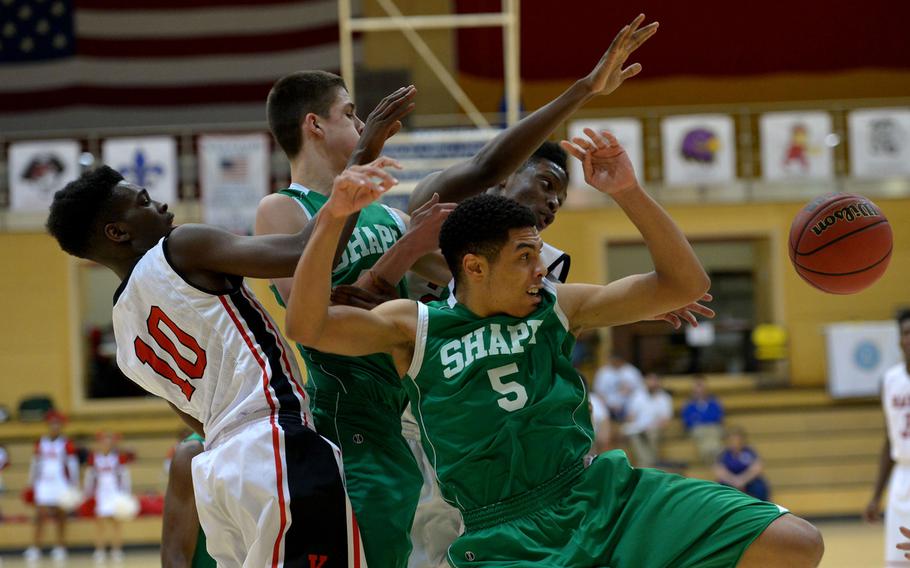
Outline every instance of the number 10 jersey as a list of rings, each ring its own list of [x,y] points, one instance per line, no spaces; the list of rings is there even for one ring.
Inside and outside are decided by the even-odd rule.
[[[524,319],[505,315],[479,318],[454,299],[418,305],[418,326],[413,360],[404,380],[422,436],[425,452],[435,469],[443,498],[463,511],[481,508],[536,488],[566,470],[580,465],[591,449],[593,434],[584,381],[570,363],[574,337],[567,329],[568,322],[557,304],[555,286],[545,280],[538,308]]]
[[[166,236],[141,258],[114,295],[113,325],[117,346],[117,363],[125,375],[149,392],[166,400],[204,425],[207,444],[233,426],[259,419],[273,419],[283,426],[304,426],[312,429],[313,423],[297,364],[275,323],[241,278],[237,277],[230,292],[222,293],[200,289],[190,284],[173,268],[168,258]]]

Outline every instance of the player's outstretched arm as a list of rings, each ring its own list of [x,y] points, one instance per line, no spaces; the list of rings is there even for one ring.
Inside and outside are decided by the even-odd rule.
[[[316,217],[314,232],[301,257],[295,273],[285,321],[285,329],[289,337],[303,345],[331,353],[347,355],[362,355],[380,352],[392,353],[396,358],[399,351],[408,349],[414,342],[417,310],[416,304],[407,300],[396,300],[382,304],[370,311],[346,306],[329,306],[331,287],[332,251],[346,217],[374,201],[397,182],[381,167],[398,165],[394,161],[380,158],[368,166],[351,166],[336,178],[331,196]]]
[[[606,132],[598,133],[586,128],[587,139],[579,138],[563,142],[564,149],[583,162],[586,182],[598,190],[611,196],[622,209],[640,232],[650,252],[655,268],[654,272],[630,276],[602,286],[585,284],[569,284],[559,286],[559,301],[574,331],[634,322],[677,309],[696,302],[703,297],[711,284],[708,277],[683,233],[663,208],[647,194],[638,182],[630,161],[623,148],[613,136]]]
[[[197,511],[195,505],[191,468],[192,459],[203,451],[203,445],[198,441],[192,440],[183,442],[177,447],[170,465],[168,483],[165,495],[162,528],[161,555],[162,566],[166,568],[187,568],[191,567],[200,528]]]
[[[591,73],[571,86],[557,98],[499,134],[489,142],[472,158],[426,178],[418,184],[411,196],[408,211],[414,211],[438,192],[442,201],[457,202],[484,191],[505,179],[523,164],[559,125],[594,96],[611,94],[625,80],[638,74],[642,68],[638,62],[625,67],[626,59],[657,31],[657,21],[640,28],[644,18],[643,13],[620,30]]]

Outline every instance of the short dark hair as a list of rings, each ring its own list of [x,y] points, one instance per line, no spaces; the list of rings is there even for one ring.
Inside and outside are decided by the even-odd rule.
[[[102,166],[94,170],[83,173],[79,178],[69,183],[62,189],[55,193],[46,224],[47,231],[55,237],[62,249],[69,254],[83,258],[87,257],[92,234],[96,230],[98,221],[107,217],[113,201],[114,189],[124,178],[119,172],[107,166]]]
[[[300,125],[306,115],[311,112],[323,117],[327,116],[339,88],[346,89],[345,83],[341,77],[324,71],[300,71],[285,76],[278,80],[270,90],[267,100],[267,117],[270,130],[276,141],[289,158],[293,158],[300,152],[303,142],[300,130]]]
[[[896,318],[898,325],[902,325],[904,321],[910,320],[910,308],[903,308],[897,312]]]
[[[526,164],[534,164],[541,161],[549,161],[560,167],[566,174],[567,180],[569,176],[569,172],[567,164],[568,160],[567,152],[557,143],[550,141],[544,141],[527,160]]]
[[[439,238],[441,251],[454,277],[457,281],[461,273],[461,262],[465,254],[476,254],[484,257],[492,262],[498,258],[499,251],[508,240],[510,229],[536,227],[537,219],[530,209],[513,200],[500,196],[488,194],[480,194],[464,201],[456,207],[442,225]]]

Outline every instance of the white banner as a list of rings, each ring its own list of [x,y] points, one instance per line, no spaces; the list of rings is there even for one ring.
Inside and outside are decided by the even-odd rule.
[[[642,125],[639,120],[631,118],[607,118],[603,119],[575,120],[569,123],[568,130],[569,139],[577,136],[587,139],[583,132],[584,128],[590,128],[598,132],[606,130],[612,133],[625,150],[632,164],[639,182],[644,183],[644,154]],[[583,169],[580,161],[569,156],[570,184],[575,187],[585,187]]]
[[[198,142],[199,154],[200,186],[203,221],[208,224],[216,225],[239,234],[252,234],[257,206],[262,198],[268,194],[270,176],[269,167],[269,137],[265,134],[258,133],[246,135],[201,135]]]
[[[664,118],[661,122],[661,131],[663,151],[663,175],[666,185],[694,185],[723,183],[733,181],[736,175],[734,125],[732,118],[725,115],[684,115]]]
[[[164,136],[151,136],[153,137],[113,138],[104,140],[102,146],[102,162],[119,171],[127,181],[146,189],[152,199],[166,203],[171,203],[177,200],[178,167],[176,143],[175,138]]]
[[[828,143],[832,134],[832,117],[826,112],[814,111],[812,112],[784,112],[763,114],[760,119],[762,169],[763,177],[770,181],[802,179],[822,180],[834,178],[833,148]]]
[[[8,171],[11,211],[47,211],[53,199],[54,193],[79,176],[78,160],[80,151],[80,144],[74,140],[51,140],[47,141],[23,142],[10,143],[8,153]]]
[[[863,109],[850,112],[848,118],[850,146],[850,160],[852,176],[860,178],[877,178],[910,175],[910,109]]]
[[[881,322],[856,322],[832,324],[826,327],[828,390],[834,398],[874,396],[879,393],[883,372],[903,360],[899,346],[899,335],[897,323],[891,320]]]

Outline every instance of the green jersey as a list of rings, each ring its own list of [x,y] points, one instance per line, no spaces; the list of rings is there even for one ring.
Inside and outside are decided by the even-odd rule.
[[[317,406],[328,396],[334,397],[339,392],[361,399],[386,402],[400,414],[404,407],[404,395],[394,363],[388,354],[378,354],[361,357],[348,357],[329,354],[298,346],[308,368],[307,388],[311,393]],[[363,272],[369,270],[379,259],[403,234],[406,229],[403,221],[395,211],[385,205],[373,203],[361,210],[358,221],[339,262],[332,272],[332,285],[353,284]],[[328,199],[325,195],[293,183],[289,188],[278,192],[295,199],[302,207],[308,218],[312,219]],[[400,297],[407,297],[407,289],[403,279],[397,286]]]
[[[535,489],[564,472],[578,468],[591,450],[593,435],[584,381],[572,366],[570,356],[574,341],[565,316],[557,304],[555,286],[545,281],[540,304],[528,317],[518,318],[505,315],[479,318],[452,297],[447,301],[418,306],[419,321],[414,356],[404,382],[422,433],[425,450],[435,468],[443,497],[463,511],[480,508]]]

